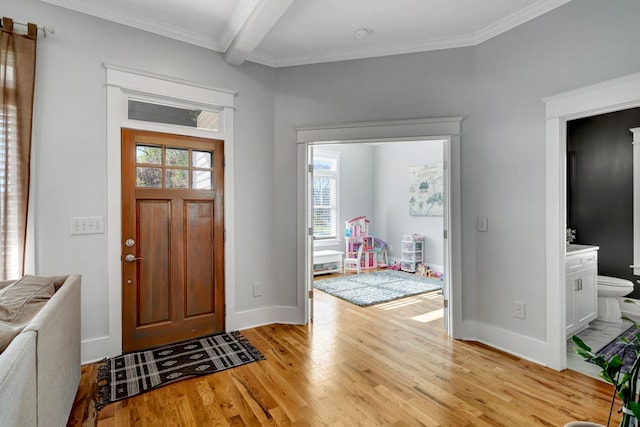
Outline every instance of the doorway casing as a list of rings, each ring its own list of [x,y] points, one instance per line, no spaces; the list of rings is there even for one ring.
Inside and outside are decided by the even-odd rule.
[[[565,303],[566,299],[564,260],[566,253],[565,235],[566,223],[566,137],[567,121],[640,106],[640,72],[626,76],[544,98],[546,127],[545,165],[546,169],[546,286],[546,331],[548,351],[544,352],[548,358],[543,362],[549,367],[559,370],[566,369]]]
[[[449,301],[448,316],[445,322],[448,334],[455,339],[464,336],[462,317],[461,236],[460,179],[460,151],[461,117],[441,118],[355,123],[297,128],[298,160],[298,213],[297,217],[298,229],[298,294],[298,307],[305,307],[304,319],[308,320],[312,314],[308,296],[312,281],[311,261],[313,247],[309,236],[310,218],[307,201],[310,185],[309,168],[309,147],[315,144],[370,143],[431,140],[446,140],[445,159],[449,190],[449,210],[445,212],[445,231],[447,235],[445,247],[445,264],[448,264],[448,286],[445,284],[444,297]]]
[[[233,121],[235,91],[222,89],[148,72],[105,64],[106,72],[107,100],[107,232],[108,330],[106,335],[81,342],[83,363],[117,355],[122,352],[122,282],[121,259],[121,177],[120,156],[121,152],[120,135],[122,126],[134,129],[224,140],[225,163],[224,210],[226,239],[225,246],[225,300],[227,307],[225,322],[227,330],[237,327],[235,319],[235,273],[234,176]],[[138,121],[128,119],[128,99],[133,99],[181,107],[217,111],[219,115],[217,131]]]

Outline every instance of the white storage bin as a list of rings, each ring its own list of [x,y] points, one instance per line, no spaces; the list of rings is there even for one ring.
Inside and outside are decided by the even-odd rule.
[[[416,272],[417,262],[414,262],[402,261],[401,265],[401,269],[404,271],[409,272]]]
[[[403,252],[402,256],[402,260],[407,261],[413,262],[417,261],[421,261],[421,254],[420,254],[413,252]]]

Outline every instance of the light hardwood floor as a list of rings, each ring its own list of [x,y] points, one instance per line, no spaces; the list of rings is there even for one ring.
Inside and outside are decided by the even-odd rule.
[[[572,420],[587,420],[606,424],[610,394],[610,385],[573,371],[557,372],[477,343],[451,340],[442,329],[441,295],[432,293],[366,308],[361,308],[315,290],[315,321],[309,326],[273,325],[241,331],[266,356],[266,360],[207,376],[182,381],[130,399],[108,405],[97,414],[92,409],[92,396],[95,385],[96,364],[84,366],[78,397],[69,421],[70,426],[223,426],[227,425],[372,426],[561,426]],[[617,425],[620,416],[614,414],[612,425]]]

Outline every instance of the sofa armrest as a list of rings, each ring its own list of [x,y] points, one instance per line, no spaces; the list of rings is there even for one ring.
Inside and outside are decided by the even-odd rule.
[[[80,350],[81,332],[80,326],[81,322],[80,312],[81,308],[81,277],[77,275],[70,275],[42,309],[27,326],[24,331],[34,331],[36,335],[37,404],[38,422],[39,426],[63,426],[67,423],[80,380],[81,360]]]
[[[5,351],[0,354],[0,426],[20,426],[37,427],[36,382],[36,334],[32,332],[23,332],[14,338]]]
[[[17,280],[7,280],[5,281],[0,281],[0,290],[1,290],[8,286],[16,281]]]

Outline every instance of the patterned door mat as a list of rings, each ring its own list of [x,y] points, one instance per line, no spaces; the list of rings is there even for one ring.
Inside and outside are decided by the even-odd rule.
[[[137,395],[171,383],[196,376],[210,374],[265,359],[263,355],[255,348],[238,332],[230,332],[191,340],[143,351],[126,354],[105,360],[104,364],[98,368],[98,394],[96,405],[98,410],[110,403]]]

